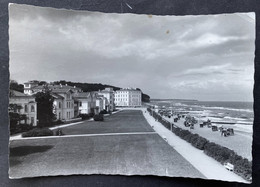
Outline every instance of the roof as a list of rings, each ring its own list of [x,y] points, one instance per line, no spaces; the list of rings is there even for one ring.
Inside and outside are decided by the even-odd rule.
[[[63,88],[65,89],[61,88],[63,89],[52,89],[51,92],[56,93],[63,93],[72,92],[70,93],[74,92],[72,90],[68,88]]]
[[[82,89],[74,86],[73,88],[73,86],[65,85],[49,85],[47,86],[51,89],[61,89],[59,88],[65,89],[80,90]]]
[[[40,81],[33,80],[31,81],[26,82],[23,84],[33,83],[38,84],[39,82]]]
[[[77,91],[81,90],[81,88],[65,85],[47,85],[48,88],[53,91],[54,90],[69,90],[67,89],[75,90],[79,90]],[[36,85],[38,86],[34,86],[31,88],[26,88],[29,89],[34,89],[43,90],[45,86],[46,85]]]
[[[59,99],[63,99],[65,98],[60,95],[55,93],[50,93],[52,97],[53,96],[55,98]]]
[[[86,98],[91,96],[90,93],[91,92],[78,92],[80,93],[75,93],[73,97],[76,98]]]
[[[26,97],[31,98],[29,97],[33,98],[33,96],[31,96],[24,94],[24,93],[13,90],[10,90],[10,97]]]
[[[123,88],[119,90],[116,91],[140,91],[140,92],[142,91],[132,88]]]

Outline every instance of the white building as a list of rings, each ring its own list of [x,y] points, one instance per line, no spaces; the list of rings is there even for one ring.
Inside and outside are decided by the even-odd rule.
[[[67,121],[73,118],[74,118],[74,101],[72,97],[73,95],[73,91],[70,89],[54,89],[56,90],[52,90],[51,94],[54,98],[54,112],[56,115],[57,119],[63,120]]]
[[[24,94],[31,95],[35,94],[34,93],[34,88],[38,86],[39,82],[37,81],[29,81],[25,83],[24,84]]]
[[[141,98],[142,92],[139,90],[131,88],[126,88],[128,89],[121,89],[116,91],[115,94],[115,105],[118,106],[124,106],[131,107],[140,106],[142,105],[142,101]]]
[[[95,92],[78,92],[80,93],[76,93],[73,95],[73,99],[78,101],[79,109],[79,113],[82,114],[86,114],[95,113],[96,105],[96,96]]]
[[[37,124],[37,104],[34,96],[29,96],[23,93],[17,92],[19,91],[10,90],[9,104],[11,104],[16,105],[21,107],[21,109],[19,109],[16,111],[11,111],[13,112],[26,115],[26,119],[20,122],[22,124],[30,124],[34,126],[38,125]]]
[[[103,96],[107,99],[108,103],[108,107],[106,107],[106,109],[109,113],[109,111],[114,111],[115,101],[114,93],[113,88],[105,88],[105,90],[102,90],[98,92],[98,95],[102,95]]]

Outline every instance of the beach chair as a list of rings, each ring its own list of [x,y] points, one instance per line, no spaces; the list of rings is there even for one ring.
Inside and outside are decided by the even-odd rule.
[[[233,135],[234,135],[234,131],[233,128],[228,128],[227,130],[227,134],[228,136]]]
[[[221,136],[227,137],[227,130],[223,128],[221,132]]]
[[[212,127],[212,131],[218,131],[218,127],[214,125]]]

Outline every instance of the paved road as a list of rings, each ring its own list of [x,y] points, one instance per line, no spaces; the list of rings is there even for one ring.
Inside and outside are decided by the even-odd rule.
[[[15,178],[54,175],[87,174],[111,174],[134,175],[149,175],[172,176],[181,176],[197,178],[204,178],[204,176],[197,170],[169,145],[157,134],[153,130],[145,120],[140,111],[123,111],[111,116],[106,117],[104,122],[86,122],[82,124],[64,128],[63,130],[67,135],[72,134],[72,135],[81,134],[81,136],[75,137],[75,136],[40,139],[33,139],[15,140],[10,143],[10,177]],[[120,133],[102,136],[101,133]],[[91,136],[91,133],[100,134],[97,136],[95,135]],[[133,132],[139,132],[142,134],[137,134]],[[121,133],[130,133],[128,134],[119,134]],[[87,133],[87,136],[82,135]]]

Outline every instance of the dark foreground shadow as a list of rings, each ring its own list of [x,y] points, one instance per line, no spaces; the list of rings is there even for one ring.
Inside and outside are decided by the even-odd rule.
[[[10,148],[10,152],[9,156],[11,157],[15,157],[24,156],[35,153],[40,153],[45,152],[52,148],[54,146],[47,145],[45,146],[22,146]]]

